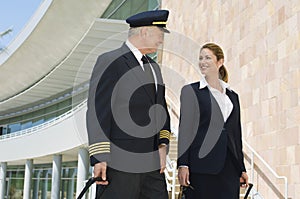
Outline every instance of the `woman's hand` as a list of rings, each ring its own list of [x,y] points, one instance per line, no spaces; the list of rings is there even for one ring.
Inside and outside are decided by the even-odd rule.
[[[248,176],[246,172],[242,172],[242,174],[240,178],[240,183],[241,187],[245,188],[248,187]]]
[[[178,173],[178,178],[180,185],[184,186],[188,186],[190,185],[189,176],[189,168],[185,166],[181,166],[180,168],[179,166]]]

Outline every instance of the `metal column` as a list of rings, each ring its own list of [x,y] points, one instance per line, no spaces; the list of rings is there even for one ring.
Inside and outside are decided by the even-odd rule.
[[[85,184],[85,180],[86,181],[88,177],[89,163],[89,155],[87,149],[83,148],[80,148],[78,154],[78,165],[77,178],[76,195],[77,196],[79,195],[81,191]]]
[[[47,199],[48,191],[48,184],[50,172],[50,170],[47,170],[43,172],[44,180],[42,182],[41,198],[42,199]]]
[[[62,159],[62,155],[54,155],[53,159],[52,172],[52,178],[51,195],[51,199],[59,199],[60,193],[60,187],[61,175]]]
[[[33,169],[33,160],[31,159],[26,161],[25,170],[24,182],[23,195],[23,199],[30,199],[32,177]]]
[[[5,162],[1,162],[0,171],[0,199],[4,199],[6,191],[6,175],[7,163]]]
[[[33,195],[32,199],[38,199],[39,197],[39,192],[40,178],[42,171],[43,170],[39,170],[36,174],[35,178],[37,179],[35,181],[34,179],[33,194]]]

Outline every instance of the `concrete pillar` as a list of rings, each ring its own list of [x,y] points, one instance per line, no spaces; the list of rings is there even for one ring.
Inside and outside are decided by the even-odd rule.
[[[34,181],[33,192],[33,197],[31,198],[35,199],[38,199],[39,197],[39,193],[40,177],[42,172],[41,168],[36,174],[35,178],[37,179]]]
[[[5,162],[1,162],[0,169],[0,199],[4,199],[6,191],[6,177],[7,163]]]
[[[78,161],[77,180],[76,193],[76,197],[78,196],[85,185],[85,181],[86,181],[88,177],[89,163],[89,155],[87,149],[83,148],[80,148],[78,154]]]
[[[74,191],[75,177],[77,173],[77,172],[74,171],[76,170],[72,170],[72,171],[69,175],[69,177],[72,179],[68,181],[68,187],[67,191],[68,189],[67,194],[67,199],[73,199]]]
[[[61,186],[60,191],[61,189],[60,199],[65,199],[65,195],[66,191],[65,188],[66,190],[66,185],[68,181],[68,179],[61,179],[61,184],[60,188]],[[61,177],[63,178],[67,176],[68,176],[68,169],[64,169],[63,171],[62,169],[62,173]]]
[[[47,199],[48,189],[48,185],[50,170],[47,170],[43,172],[43,175],[45,180],[42,181],[42,186],[41,195],[41,199]]]
[[[29,199],[32,197],[30,196],[31,190],[31,186],[33,171],[33,160],[31,159],[26,161],[25,170],[24,182],[23,195],[23,199]]]
[[[52,172],[52,178],[51,195],[51,199],[59,199],[60,193],[60,187],[61,175],[62,159],[62,155],[54,155],[53,159]]]

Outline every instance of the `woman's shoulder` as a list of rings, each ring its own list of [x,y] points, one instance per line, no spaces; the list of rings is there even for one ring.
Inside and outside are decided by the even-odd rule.
[[[198,82],[194,82],[189,84],[184,85],[182,89],[183,90],[193,88],[193,89],[198,88],[199,88],[200,84],[199,80]]]
[[[187,84],[182,87],[181,92],[181,96],[192,96],[196,94],[194,93],[198,93],[199,89],[199,84],[200,86],[199,82],[195,82],[193,83]]]

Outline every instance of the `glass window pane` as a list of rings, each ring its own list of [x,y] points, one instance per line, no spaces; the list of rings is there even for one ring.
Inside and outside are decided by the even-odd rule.
[[[12,124],[8,125],[8,133],[12,133],[18,131],[22,130],[21,129],[21,124],[19,123],[14,123],[16,124]]]

